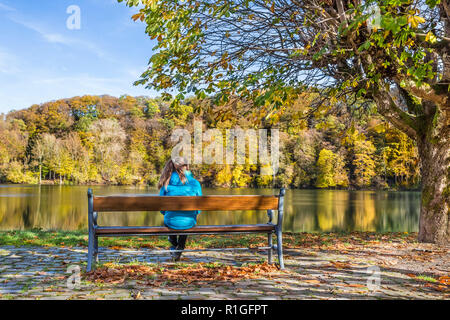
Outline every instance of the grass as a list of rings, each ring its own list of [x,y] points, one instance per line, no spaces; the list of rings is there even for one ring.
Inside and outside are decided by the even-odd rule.
[[[392,233],[356,232],[342,233],[333,232],[325,233],[291,233],[287,232],[283,234],[283,247],[332,247],[338,243],[347,246],[354,244],[363,244],[369,242],[386,242],[391,241],[409,243],[416,242],[416,233],[402,233],[400,232]],[[88,243],[88,235],[87,231],[66,231],[33,229],[26,230],[0,231],[0,246],[12,245],[13,246],[38,246],[61,247],[87,247]],[[258,247],[267,246],[267,237],[264,233],[243,235],[211,235],[189,236],[187,245],[189,249],[212,248],[243,247]],[[168,249],[169,243],[166,236],[151,236],[149,237],[109,237],[99,238],[99,246],[115,249],[140,248]]]
[[[418,275],[420,276],[416,276],[415,279],[421,280],[429,282],[437,283],[439,281],[434,278],[429,276],[423,275]]]

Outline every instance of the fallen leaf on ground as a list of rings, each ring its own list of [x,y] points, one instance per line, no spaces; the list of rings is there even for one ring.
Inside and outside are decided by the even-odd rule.
[[[386,261],[382,261],[381,264],[391,266],[398,264],[398,261],[390,260],[384,260]]]
[[[355,287],[359,288],[366,287],[366,285],[360,284],[345,284],[345,286],[350,287]]]
[[[334,261],[330,261],[331,266],[336,268],[339,269],[347,269],[351,268],[351,265],[347,262]]]
[[[146,280],[146,285],[156,286],[160,286],[169,282],[174,284],[191,283],[216,282],[216,281],[235,282],[244,279],[260,278],[263,277],[269,278],[272,273],[280,271],[277,266],[266,263],[258,264],[240,267],[226,266],[211,266],[200,262],[199,264],[176,269],[174,266],[160,267],[140,265],[133,265],[117,266],[108,264],[86,274],[86,279],[98,283],[122,283],[127,280]]]
[[[448,276],[440,276],[438,280],[441,284],[450,285],[450,277]]]
[[[320,284],[320,282],[321,281],[312,279],[310,280],[304,280],[304,282],[312,284]]]
[[[450,287],[446,286],[447,285],[443,285],[437,284],[436,284],[429,283],[425,284],[425,287],[433,289],[438,291],[447,293],[450,292]]]
[[[117,246],[111,246],[110,249],[115,250],[121,250],[128,249],[123,247]]]

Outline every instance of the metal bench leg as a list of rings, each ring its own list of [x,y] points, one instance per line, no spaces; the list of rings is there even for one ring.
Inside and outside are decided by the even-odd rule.
[[[94,262],[94,253],[95,249],[94,244],[94,238],[93,233],[92,235],[90,231],[88,243],[88,255],[87,270],[85,271],[89,272],[92,271],[92,267]]]
[[[272,252],[273,248],[272,233],[268,233],[268,247],[271,247],[268,250],[268,264],[272,264]]]
[[[284,269],[284,264],[282,248],[282,228],[283,218],[284,200],[285,190],[286,189],[282,188],[280,190],[278,208],[278,220],[276,228],[277,238],[277,250],[280,269]]]
[[[93,258],[94,262],[94,263],[98,263],[98,252],[99,254],[98,245],[98,238],[96,235],[94,238],[94,256],[93,254],[94,260]]]
[[[277,233],[277,249],[278,257],[280,268],[280,269],[284,269],[285,268],[284,265],[283,255],[282,246],[282,234],[281,230],[278,230]]]
[[[95,243],[94,222],[93,200],[93,194],[92,189],[88,189],[88,227],[89,231],[88,246],[88,253],[87,272],[88,272],[92,271],[93,263],[95,262],[94,259],[94,255],[96,255],[95,250]]]

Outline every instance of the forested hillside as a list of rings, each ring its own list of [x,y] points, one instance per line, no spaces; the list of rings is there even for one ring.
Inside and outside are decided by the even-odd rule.
[[[311,97],[306,94],[269,120],[260,120],[258,110],[247,109],[243,103],[235,100],[224,106],[215,106],[210,99],[189,99],[176,107],[160,99],[125,96],[119,98],[108,96],[85,96],[48,102],[41,105],[34,105],[27,109],[9,112],[0,122],[0,181],[4,183],[121,184],[144,184],[155,185],[173,147],[170,137],[175,128],[184,128],[192,132],[194,119],[201,120],[205,128],[263,128],[274,127],[280,129],[280,170],[276,176],[260,176],[258,165],[195,165],[192,169],[204,186],[243,187],[281,187],[302,188],[409,189],[416,188],[420,182],[417,152],[414,143],[404,134],[389,125],[373,112],[339,107],[339,115],[329,115],[324,110],[315,112],[314,116],[304,117],[306,109]]]

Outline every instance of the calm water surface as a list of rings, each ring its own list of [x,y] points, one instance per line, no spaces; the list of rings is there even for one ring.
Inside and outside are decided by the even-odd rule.
[[[327,190],[287,190],[285,201],[285,217],[283,226],[285,231],[299,232],[304,231],[406,231],[410,232],[418,230],[418,222],[420,203],[420,192],[355,191]],[[0,230],[37,228],[71,230],[87,229],[87,186],[38,186],[16,185],[0,185]],[[202,212],[198,218],[198,224],[232,224],[263,223],[267,221],[267,213],[256,211],[244,211],[242,212]],[[99,213],[99,224],[111,226],[116,225],[132,226],[145,225],[162,225],[163,217],[159,212],[136,212],[124,213]],[[156,188],[125,186],[93,186],[94,194],[99,195],[157,193]],[[204,194],[279,194],[277,189],[204,189]]]

